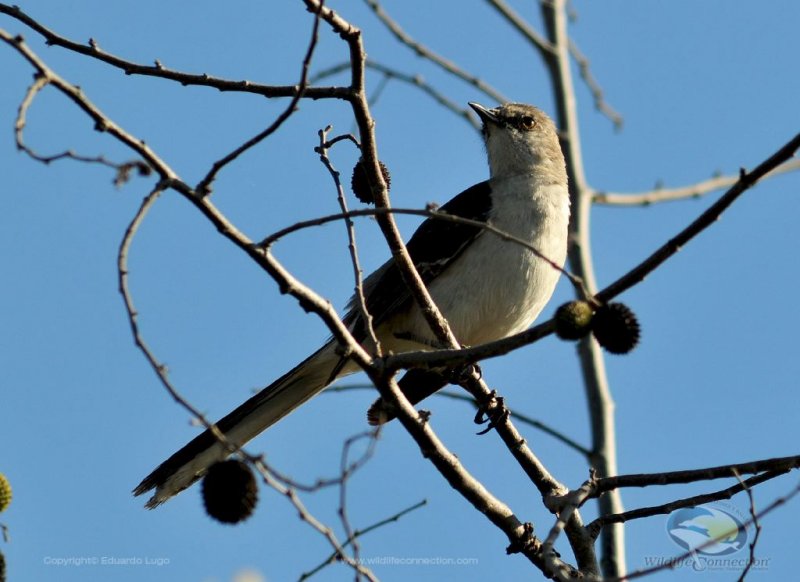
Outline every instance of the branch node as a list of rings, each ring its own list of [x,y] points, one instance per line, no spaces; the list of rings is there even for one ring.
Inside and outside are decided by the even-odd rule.
[[[541,548],[541,543],[534,535],[534,525],[528,521],[523,524],[523,530],[519,537],[513,541],[507,546],[506,551],[507,555],[518,553],[538,553]]]

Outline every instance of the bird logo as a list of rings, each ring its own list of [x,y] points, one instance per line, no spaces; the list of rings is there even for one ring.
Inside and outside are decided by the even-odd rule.
[[[738,552],[746,545],[747,539],[746,527],[742,519],[730,510],[718,507],[704,506],[679,509],[671,514],[667,522],[667,530],[671,539],[682,548],[704,555],[722,556]]]

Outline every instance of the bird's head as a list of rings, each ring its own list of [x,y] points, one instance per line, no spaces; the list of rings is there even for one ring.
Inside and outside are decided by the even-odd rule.
[[[530,105],[514,103],[507,103],[490,110],[474,102],[469,104],[478,115],[483,125],[483,133],[489,161],[491,178],[500,179],[525,174],[540,174],[543,180],[555,183],[566,183],[565,163],[556,128],[552,120],[542,110]]]

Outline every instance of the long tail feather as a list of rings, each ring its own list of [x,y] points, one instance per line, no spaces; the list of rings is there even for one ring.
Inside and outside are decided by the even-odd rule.
[[[229,441],[241,446],[287,415],[322,390],[337,377],[354,371],[341,367],[341,357],[336,353],[334,343],[330,342],[286,374],[261,391],[216,423],[217,427],[223,432]],[[149,508],[154,508],[188,487],[203,475],[212,464],[229,456],[226,448],[207,429],[161,464],[134,489],[134,495],[139,496],[155,488],[155,493],[145,505]]]

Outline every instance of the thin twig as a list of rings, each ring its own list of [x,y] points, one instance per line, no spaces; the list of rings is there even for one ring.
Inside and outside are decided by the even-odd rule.
[[[324,536],[329,542],[339,556],[358,572],[364,574],[371,580],[376,580],[366,568],[344,553],[342,547],[331,530],[310,514],[292,488],[280,483],[271,475],[271,471],[260,457],[251,455],[230,442],[214,424],[209,422],[203,414],[178,392],[169,379],[166,367],[157,358],[142,337],[138,324],[138,313],[134,305],[128,282],[128,257],[130,246],[142,222],[150,209],[163,191],[164,183],[160,183],[148,194],[126,230],[118,251],[118,267],[119,289],[122,295],[135,343],[157,374],[161,382],[173,399],[186,409],[222,443],[228,447],[230,453],[239,452],[257,468],[266,484],[286,496],[297,510],[301,519]]]
[[[324,0],[320,0],[319,8],[314,17],[311,36],[301,67],[301,73],[296,93],[292,97],[288,105],[269,126],[218,160],[213,163],[210,170],[194,189],[202,196],[210,194],[212,184],[220,170],[251,148],[258,144],[278,130],[289,117],[296,111],[298,102],[304,97],[307,86],[307,82],[310,65],[317,45],[319,36],[320,12],[324,6]]]
[[[373,318],[368,309],[363,287],[363,273],[358,255],[353,219],[349,216],[344,218],[348,240],[348,249],[351,259],[355,281],[354,296],[364,324],[366,332],[372,343],[377,357],[382,357],[382,349],[373,326]],[[329,126],[319,132],[320,145],[315,150],[319,155],[321,161],[328,171],[332,178],[337,192],[337,200],[343,213],[348,213],[349,211],[338,171],[334,168],[327,153],[332,144],[327,140],[327,133],[333,128]],[[333,143],[338,142],[343,136],[338,136]],[[354,137],[350,136],[352,141],[356,141]]]
[[[375,217],[397,214],[419,216],[477,227],[487,231],[506,241],[522,246],[543,261],[566,277],[583,294],[583,282],[557,263],[548,257],[527,241],[496,227],[489,223],[454,215],[437,209],[435,205],[430,204],[426,209],[400,208],[396,207],[384,208],[379,207],[350,210],[301,221],[276,231],[262,239],[258,246],[267,249],[284,237],[298,231],[332,222],[358,217],[370,216]]]
[[[740,174],[735,175],[718,176],[686,186],[677,188],[659,188],[645,192],[628,194],[598,191],[593,193],[593,202],[597,204],[621,206],[645,206],[662,202],[681,200],[688,198],[697,198],[714,191],[734,185],[740,180]],[[764,179],[800,169],[800,159],[783,162],[765,174]]]
[[[604,96],[604,93],[600,85],[592,74],[589,60],[572,39],[569,39],[569,49],[578,66],[581,77],[589,89],[594,102],[595,108],[605,116],[613,123],[615,131],[620,131],[623,126],[624,119],[614,108],[609,105]]]
[[[423,500],[415,504],[404,509],[393,515],[362,529],[354,531],[352,537],[347,539],[342,545],[346,547],[352,543],[357,539],[387,524],[397,521],[404,516],[426,505],[428,500]],[[327,566],[336,562],[338,557],[336,553],[332,553],[330,556],[313,569],[302,574],[298,580],[302,581],[306,580],[312,577]]]
[[[347,485],[351,476],[373,456],[381,430],[380,426],[376,429],[364,432],[347,439],[343,445],[340,463],[340,472],[341,478],[339,488],[339,503],[338,514],[348,540],[352,542],[353,558],[356,563],[360,563],[360,545],[350,522],[347,510]],[[353,444],[365,438],[369,441],[365,452],[354,462],[349,462],[349,454]]]
[[[511,7],[503,0],[486,0],[493,7],[527,40],[546,58],[551,58],[555,51],[554,46],[542,35],[538,32],[523,18]]]
[[[361,564],[346,553],[344,548],[348,545],[347,541],[341,544],[331,528],[320,521],[312,514],[308,510],[298,495],[295,489],[282,483],[273,476],[272,471],[263,461],[260,457],[249,457],[248,459],[257,469],[265,484],[287,498],[297,511],[299,518],[325,537],[333,549],[333,554],[339,559],[343,561],[355,571],[357,576],[363,576],[372,582],[379,582],[371,570]]]
[[[412,38],[401,26],[388,15],[377,0],[365,0],[367,4],[379,19],[395,37],[399,41],[411,49],[419,56],[437,65],[445,71],[475,87],[492,99],[499,103],[508,102],[508,98],[476,76],[467,72],[453,62],[441,56]]]
[[[785,161],[790,160],[800,147],[800,132],[749,173],[742,169],[736,183],[720,198],[688,226],[658,249],[636,267],[595,296],[603,303],[620,294],[639,282],[669,258],[674,255],[687,243],[716,221],[723,212],[746,191]]]
[[[766,481],[773,479],[786,473],[786,470],[776,470],[765,472],[729,487],[713,492],[681,499],[655,506],[645,507],[616,514],[610,514],[599,517],[585,527],[593,539],[609,524],[621,524],[636,519],[651,517],[655,515],[665,515],[682,508],[695,506],[731,498],[742,491]]]
[[[752,487],[743,480],[739,474],[735,471],[737,479],[744,489],[748,499],[748,505],[750,517],[754,530],[753,538],[750,540],[749,547],[748,561],[740,575],[737,582],[744,582],[747,574],[756,562],[755,550],[760,538],[762,528],[760,522],[755,505],[755,499],[752,491]]]
[[[560,506],[557,512],[557,518],[542,545],[541,552],[547,559],[551,569],[550,573],[561,575],[561,569],[557,563],[553,561],[554,554],[554,545],[559,535],[567,526],[574,517],[579,508],[587,498],[593,487],[593,478],[591,478],[576,490],[570,491],[561,497],[559,501]],[[552,504],[555,500],[552,499],[548,501]]]
[[[688,470],[642,474],[621,475],[597,479],[595,490],[591,497],[595,497],[613,489],[628,487],[636,487],[659,486],[691,483],[699,481],[731,477],[737,474],[753,474],[765,471],[788,471],[793,469],[800,468],[800,455],[795,455],[719,466]]]
[[[386,80],[397,80],[417,88],[430,97],[437,103],[466,121],[476,130],[480,130],[481,124],[475,117],[470,109],[463,107],[432,86],[419,74],[408,74],[368,58],[365,64],[367,68],[381,73]],[[341,63],[321,71],[309,79],[309,83],[313,83],[339,73],[349,71],[350,63]]]
[[[567,254],[571,270],[582,279],[591,294],[597,289],[591,249],[591,231],[590,226],[591,194],[587,184],[583,162],[576,99],[569,48],[568,20],[565,0],[550,0],[541,2],[540,7],[548,40],[555,50],[552,55],[542,54],[550,75],[556,108],[557,125],[561,131],[561,143],[566,159],[572,209],[569,233],[571,244]],[[614,403],[607,377],[603,353],[597,342],[588,337],[578,342],[578,353],[588,408],[592,438],[592,466],[600,476],[617,474],[617,454]],[[606,529],[600,544],[602,573],[608,577],[623,574],[626,570],[624,531],[619,526]],[[623,510],[621,497],[616,490],[598,500],[599,514],[617,513]]]
[[[298,87],[294,85],[281,86],[260,84],[245,80],[234,81],[205,74],[192,74],[170,69],[157,60],[154,65],[144,65],[118,57],[101,49],[95,40],[90,40],[88,45],[75,42],[55,33],[28,15],[17,6],[0,3],[0,12],[8,15],[21,22],[42,36],[50,46],[58,46],[76,53],[96,59],[123,71],[127,75],[138,75],[154,77],[177,82],[184,86],[204,86],[214,88],[220,91],[249,93],[270,98],[293,97],[298,93]],[[349,99],[350,93],[346,87],[307,87],[304,92],[306,98],[319,99]]]
[[[509,410],[510,417],[515,420],[523,424],[530,426],[547,434],[573,450],[588,458],[591,454],[590,450],[574,440],[546,424],[540,421],[522,413]],[[436,392],[433,396],[455,400],[471,404],[474,408],[479,408],[478,404],[471,396],[445,389]],[[333,385],[326,389],[324,393],[339,393],[357,390],[374,390],[374,386],[366,384],[346,384],[344,385]]]
[[[698,547],[692,548],[683,553],[655,566],[634,571],[622,577],[618,577],[604,580],[604,582],[621,582],[631,580],[648,576],[656,572],[673,568],[675,564],[679,563],[695,554],[697,552],[718,543],[719,539],[715,538],[711,538]],[[787,494],[777,498],[756,515],[758,519],[762,518],[789,501],[800,493],[800,482]],[[747,527],[753,523],[751,518],[741,525]]]
[[[537,429],[552,437],[587,458],[591,457],[591,451],[576,441],[565,435],[559,431],[542,422],[522,413],[510,409],[509,413],[512,419]],[[474,406],[479,407],[472,397],[459,393],[448,390],[441,390],[434,395],[437,396],[470,403]]]

